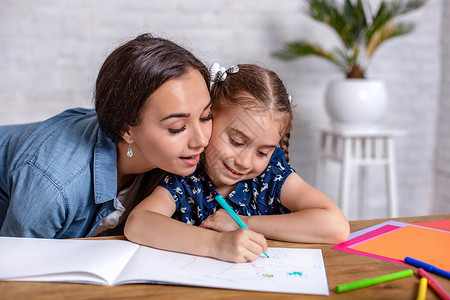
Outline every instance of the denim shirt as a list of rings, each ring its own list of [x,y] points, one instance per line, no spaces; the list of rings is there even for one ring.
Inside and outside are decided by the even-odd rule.
[[[114,211],[117,204],[117,147],[100,129],[95,111],[91,109],[76,108],[65,111],[43,122],[20,125],[0,126],[0,236],[34,237],[47,238],[74,238],[91,236],[101,220]]]

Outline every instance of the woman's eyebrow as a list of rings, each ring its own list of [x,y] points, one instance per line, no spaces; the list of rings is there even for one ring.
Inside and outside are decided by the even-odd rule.
[[[190,117],[190,113],[172,113],[165,117],[160,120],[162,121],[172,118],[186,118]]]
[[[209,103],[204,107],[203,111],[204,111],[211,107],[212,103],[212,98]]]
[[[172,118],[188,118],[190,117],[190,113],[172,113],[165,117],[160,120],[163,121]],[[203,111],[204,111],[211,107],[212,103],[212,100],[210,100],[210,102],[204,107]]]

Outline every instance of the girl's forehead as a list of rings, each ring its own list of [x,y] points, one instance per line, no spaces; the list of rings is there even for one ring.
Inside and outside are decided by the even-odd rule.
[[[282,120],[270,111],[256,111],[238,106],[234,107],[229,107],[223,110],[216,112],[218,113],[217,118],[222,120],[215,125],[224,127],[225,130],[232,130],[233,133],[238,134],[250,140],[261,139],[266,139],[271,141],[277,143],[281,137]],[[213,120],[213,126],[215,124]]]

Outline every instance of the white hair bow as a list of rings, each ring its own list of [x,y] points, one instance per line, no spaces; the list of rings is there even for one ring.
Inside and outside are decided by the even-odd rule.
[[[210,67],[210,71],[211,81],[214,83],[222,82],[226,79],[228,74],[232,74],[236,73],[240,70],[239,69],[238,65],[233,65],[227,69],[225,67],[221,67],[219,63],[215,63]]]

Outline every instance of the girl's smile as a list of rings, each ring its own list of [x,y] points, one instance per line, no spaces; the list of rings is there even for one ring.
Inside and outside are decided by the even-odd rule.
[[[226,170],[228,175],[234,179],[239,180],[241,179],[244,174],[236,171],[231,168],[224,162],[223,165],[225,166],[225,170]]]

